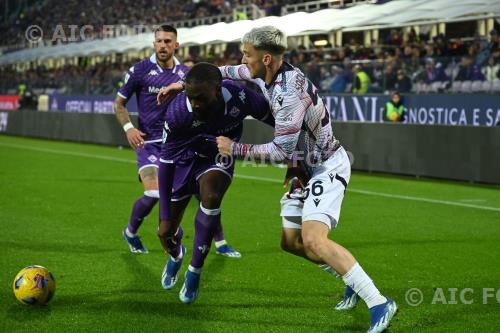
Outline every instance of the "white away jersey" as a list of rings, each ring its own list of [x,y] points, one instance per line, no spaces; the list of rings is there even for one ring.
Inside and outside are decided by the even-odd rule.
[[[275,121],[275,137],[273,141],[267,144],[257,145],[238,143],[233,143],[233,154],[239,156],[248,156],[254,158],[264,157],[273,161],[294,160],[304,161],[306,169],[311,174],[315,166],[329,159],[340,145],[339,141],[333,136],[329,113],[317,92],[317,88],[310,82],[300,70],[284,62],[269,86],[262,79],[252,79],[246,65],[219,67],[224,78],[251,81],[259,85],[270,105]]]

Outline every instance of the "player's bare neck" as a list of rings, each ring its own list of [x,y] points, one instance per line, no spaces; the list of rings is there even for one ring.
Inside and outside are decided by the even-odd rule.
[[[163,61],[157,60],[158,65],[163,69],[172,69],[174,66],[174,62],[173,57],[165,61]]]

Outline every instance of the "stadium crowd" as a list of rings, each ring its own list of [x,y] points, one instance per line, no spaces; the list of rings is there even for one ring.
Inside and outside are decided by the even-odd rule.
[[[302,69],[308,76],[322,91],[335,93],[350,92],[357,93],[399,91],[403,93],[410,92],[430,92],[449,91],[456,92],[481,91],[500,91],[500,41],[496,30],[491,30],[488,39],[475,38],[449,41],[443,34],[431,39],[423,35],[418,36],[413,30],[405,37],[400,30],[395,29],[385,39],[373,43],[371,47],[365,47],[350,39],[342,48],[320,48],[310,49],[300,46],[288,52],[287,57],[291,64]],[[42,66],[20,73],[8,68],[0,68],[0,88],[2,92],[11,92],[21,83],[27,84],[31,89],[57,89],[60,93],[75,94],[112,94],[120,84],[124,72],[136,61],[90,64],[83,58],[79,66],[68,66],[50,70]],[[212,50],[204,58],[194,53],[183,61],[190,63],[201,61],[208,61],[219,65],[240,63],[241,55],[238,47],[229,47],[224,54],[218,55]]]
[[[83,0],[69,0],[64,2],[53,0],[24,0],[17,3],[16,8],[12,7],[7,19],[2,21],[0,32],[2,45],[17,45],[25,42],[25,32],[28,27],[34,25],[41,27],[46,37],[54,35],[57,25],[62,25],[66,35],[70,35],[69,25],[75,25],[79,27],[92,25],[93,29],[84,29],[85,37],[100,38],[103,34],[102,27],[106,25],[122,25],[126,26],[147,25],[154,25],[164,23],[231,13],[235,7],[254,4],[264,11],[266,15],[280,15],[282,5],[303,2],[295,0],[291,1],[277,0],[266,1],[262,0],[214,0],[210,1],[194,0],[173,0],[169,1],[153,0],[125,0],[117,2],[112,0],[99,0],[95,1]],[[75,37],[80,38],[79,34]]]

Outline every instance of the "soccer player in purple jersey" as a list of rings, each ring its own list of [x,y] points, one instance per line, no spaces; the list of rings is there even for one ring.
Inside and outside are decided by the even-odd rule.
[[[176,29],[169,25],[162,25],[155,30],[153,44],[155,52],[152,56],[137,63],[130,68],[125,78],[125,83],[118,93],[115,102],[115,111],[117,119],[123,127],[130,145],[136,152],[139,176],[144,188],[144,194],[135,201],[128,225],[123,231],[123,236],[130,248],[131,252],[138,253],[148,253],[147,249],[142,243],[137,233],[144,219],[151,211],[159,199],[158,178],[159,157],[160,153],[163,128],[165,107],[157,105],[156,96],[161,87],[183,79],[189,68],[181,64],[174,56],[175,51],[179,46]],[[221,225],[215,236],[217,253],[230,257],[240,258],[241,254],[230,247],[224,239],[222,227]],[[135,128],[130,119],[126,107],[127,103],[132,94],[136,94],[139,112],[138,117],[138,128]]]
[[[195,219],[195,234],[192,259],[186,273],[184,283],[179,294],[180,300],[184,303],[192,303],[198,295],[201,270],[210,248],[211,241],[221,221],[221,202],[231,182],[234,168],[233,160],[225,161],[220,160],[215,142],[216,135],[224,135],[238,142],[242,133],[243,119],[249,115],[272,126],[275,120],[271,117],[269,106],[265,99],[255,92],[229,81],[223,81],[218,67],[207,63],[199,63],[192,68],[186,77],[186,91],[176,96],[170,103],[167,109],[159,171],[160,197],[160,223],[159,232],[161,243],[170,256],[165,266],[162,276],[162,284],[165,289],[170,289],[177,283],[179,271],[187,249],[181,243],[182,233],[178,231],[184,210],[192,195],[196,195],[200,203]]]

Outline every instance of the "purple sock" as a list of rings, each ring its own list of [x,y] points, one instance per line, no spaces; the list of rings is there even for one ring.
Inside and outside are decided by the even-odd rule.
[[[221,218],[220,209],[205,209],[200,204],[200,207],[195,218],[195,234],[193,250],[193,254],[191,262],[191,266],[195,268],[202,268],[205,259],[208,254],[213,237],[218,225],[220,225]]]
[[[171,238],[167,238],[166,241],[168,247],[168,251],[167,251],[173,258],[177,258],[180,255],[181,251],[183,233],[183,229],[179,225],[177,233],[172,237]]]
[[[129,232],[135,234],[141,225],[144,219],[151,211],[159,199],[143,195],[135,202],[133,207],[131,216],[130,221],[127,228],[128,228]]]
[[[217,243],[217,241],[221,241],[225,239],[224,236],[223,230],[222,223],[218,223],[215,230],[214,239]]]

